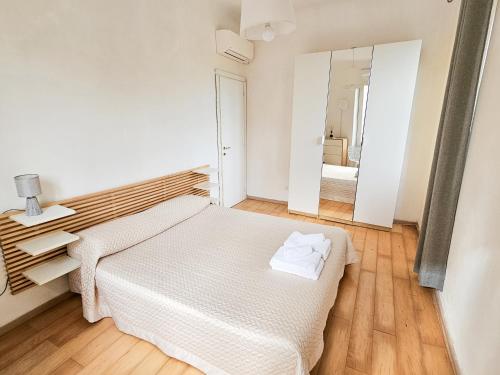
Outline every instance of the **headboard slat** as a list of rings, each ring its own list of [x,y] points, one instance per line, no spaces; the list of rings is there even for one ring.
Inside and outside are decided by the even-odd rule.
[[[165,195],[164,189],[159,195],[158,193],[144,192],[139,195],[130,196],[128,199],[117,201],[110,197],[108,199],[108,203],[104,205],[98,205],[94,208],[90,205],[84,210],[79,211],[75,206],[66,205],[78,211],[79,215],[75,215],[43,224],[36,227],[38,229],[26,228],[21,226],[15,231],[10,230],[2,236],[4,252],[7,253],[8,246],[25,239],[51,231],[59,229],[68,225],[78,225],[88,222],[91,218],[99,217],[104,219],[121,216],[121,213],[132,207],[137,207],[141,208],[150,201],[155,204],[164,200],[166,196],[174,197],[178,195],[187,189],[191,189],[193,185],[200,181],[204,181],[199,178],[186,183],[179,188],[172,189],[171,194]]]
[[[47,204],[44,207],[56,204],[60,204],[76,210],[76,214],[32,227],[26,227],[8,218],[15,213],[11,212],[0,216],[0,245],[2,246],[6,269],[12,294],[21,292],[35,285],[21,274],[25,270],[57,256],[66,253],[66,246],[34,257],[16,248],[16,244],[49,232],[60,230],[75,232],[117,218],[137,213],[164,201],[181,195],[192,194],[196,195],[207,196],[208,192],[192,188],[196,184],[210,180],[208,176],[201,174],[194,173],[193,170],[206,167],[206,165],[192,169],[120,187]]]

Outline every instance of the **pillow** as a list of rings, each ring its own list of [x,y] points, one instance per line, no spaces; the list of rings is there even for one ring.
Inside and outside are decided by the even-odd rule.
[[[210,198],[191,195],[181,196],[168,200],[139,213],[123,217],[87,228],[77,233],[81,239],[69,245],[68,246],[68,253],[73,257],[80,259],[85,252],[91,251],[96,253],[100,257],[121,251],[156,235],[193,216],[200,212],[210,204]]]

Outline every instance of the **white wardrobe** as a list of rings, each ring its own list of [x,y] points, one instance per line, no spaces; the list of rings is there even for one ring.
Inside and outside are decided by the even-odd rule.
[[[296,56],[294,80],[288,211],[318,216],[320,208],[320,191],[326,184],[343,186],[341,178],[331,174],[332,168],[338,169],[342,166],[328,166],[330,174],[325,176],[326,167],[323,158],[325,137],[347,138],[349,145],[349,169],[355,171],[355,181],[351,184],[355,190],[355,201],[352,207],[352,221],[390,228],[393,224],[398,192],[421,49],[421,40],[416,40],[341,51],[332,51]],[[352,78],[356,73],[358,78]]]

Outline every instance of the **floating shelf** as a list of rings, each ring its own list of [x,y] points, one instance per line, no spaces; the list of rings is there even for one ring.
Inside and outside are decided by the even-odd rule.
[[[216,168],[212,168],[206,167],[208,168],[204,168],[193,170],[193,172],[198,174],[209,175],[214,174],[218,172],[218,169]]]
[[[68,273],[80,267],[81,262],[77,260],[66,255],[62,255],[27,270],[22,273],[24,277],[25,277],[38,285],[42,285],[47,283]]]
[[[60,248],[79,239],[79,236],[61,230],[38,236],[25,242],[17,243],[16,246],[17,248],[33,256],[36,256],[47,252],[56,249]]]
[[[43,212],[41,215],[33,216],[26,216],[24,213],[11,216],[9,218],[27,227],[30,227],[61,218],[75,214],[76,212],[75,210],[59,205],[55,205],[43,208]]]
[[[203,182],[193,186],[193,188],[198,189],[209,191],[213,189],[217,188],[220,186],[216,183],[208,182]]]

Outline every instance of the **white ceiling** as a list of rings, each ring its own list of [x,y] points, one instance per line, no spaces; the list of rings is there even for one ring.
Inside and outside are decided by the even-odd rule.
[[[228,11],[235,12],[237,11],[239,14],[241,7],[241,0],[218,0],[219,4],[226,7]],[[292,0],[295,9],[298,9],[327,2],[330,0]]]

